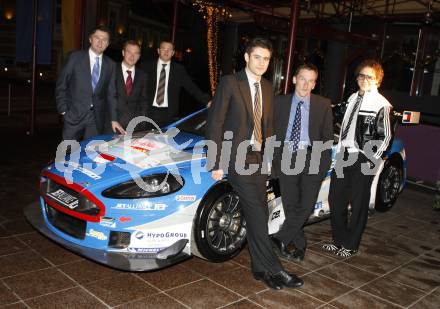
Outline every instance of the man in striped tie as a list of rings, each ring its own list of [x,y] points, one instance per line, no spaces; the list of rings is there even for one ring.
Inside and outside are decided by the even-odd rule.
[[[88,50],[76,51],[71,53],[65,63],[57,79],[56,88],[56,103],[58,112],[63,116],[64,123],[62,136],[64,140],[78,140],[86,139],[99,134],[108,133],[112,130],[114,132],[124,133],[124,130],[117,121],[116,105],[117,107],[115,84],[115,63],[109,58],[103,54],[109,44],[110,38],[110,32],[105,26],[98,26],[90,31],[89,38],[90,46]],[[107,118],[108,112],[110,116],[108,121]]]
[[[323,244],[322,249],[345,258],[357,253],[367,221],[369,208],[371,186],[374,176],[370,171],[372,166],[384,164],[382,158],[391,145],[393,136],[392,125],[392,106],[378,91],[384,75],[382,67],[376,60],[366,59],[356,69],[356,77],[359,90],[350,96],[346,112],[341,125],[341,132],[337,149],[335,168],[332,172],[329,196],[329,201],[331,216],[333,243]],[[347,216],[349,204],[351,208],[351,216]]]
[[[172,60],[175,53],[174,44],[168,40],[162,40],[157,51],[158,55],[158,59],[143,64],[142,69],[148,74],[147,85],[148,111],[148,116],[154,120],[159,127],[167,125],[176,120],[179,115],[180,105],[180,97],[182,88],[197,101],[204,106],[208,105],[211,99],[210,95],[203,92],[194,82],[183,65],[177,62]]]
[[[226,174],[230,183],[239,196],[241,209],[246,221],[247,238],[251,259],[251,269],[255,279],[263,282],[270,288],[279,290],[286,286],[292,288],[302,286],[304,281],[293,274],[286,272],[274,252],[272,248],[268,233],[268,209],[266,193],[266,187],[267,173],[263,174],[263,159],[266,137],[272,136],[273,120],[273,90],[270,82],[262,77],[268,67],[272,52],[272,46],[269,40],[256,38],[249,41],[244,57],[246,62],[246,68],[235,74],[223,76],[217,88],[214,99],[209,111],[206,131],[207,139],[217,144],[214,152],[208,151],[208,163],[213,179],[220,182]],[[230,142],[223,143],[223,139],[232,140],[231,154],[229,158],[222,158],[220,154],[227,153],[229,149],[221,149]]]

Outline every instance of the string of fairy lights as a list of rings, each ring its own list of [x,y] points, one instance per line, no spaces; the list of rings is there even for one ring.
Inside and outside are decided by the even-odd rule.
[[[207,27],[207,37],[208,59],[208,66],[209,70],[211,91],[212,95],[214,95],[217,84],[219,80],[220,74],[217,61],[219,27],[219,23],[223,18],[230,17],[231,13],[230,9],[220,4],[219,1],[197,0],[192,1],[193,6],[197,9],[199,13],[203,14]]]

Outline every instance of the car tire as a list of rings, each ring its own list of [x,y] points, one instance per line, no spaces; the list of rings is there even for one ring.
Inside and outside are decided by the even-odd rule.
[[[403,178],[403,164],[400,158],[395,156],[386,161],[383,169],[379,177],[379,180],[377,185],[375,206],[375,210],[379,212],[384,212],[390,210],[394,204],[397,199],[400,192]]]
[[[224,182],[211,189],[199,205],[194,221],[192,235],[192,243],[191,248],[192,254],[212,262],[221,262],[229,260],[238,254],[242,249],[246,242],[246,223],[239,206],[239,197],[228,183]]]

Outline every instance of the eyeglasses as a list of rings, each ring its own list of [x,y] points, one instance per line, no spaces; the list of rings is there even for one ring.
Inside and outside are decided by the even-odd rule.
[[[357,77],[358,79],[363,80],[371,81],[375,80],[375,77],[373,76],[360,73],[359,73]]]

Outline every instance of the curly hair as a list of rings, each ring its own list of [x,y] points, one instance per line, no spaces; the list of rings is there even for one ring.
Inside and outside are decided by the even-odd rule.
[[[373,59],[366,59],[359,64],[355,72],[356,76],[358,76],[361,70],[366,67],[372,68],[375,73],[376,78],[378,86],[380,86],[384,76],[384,72],[381,64],[377,61]]]

